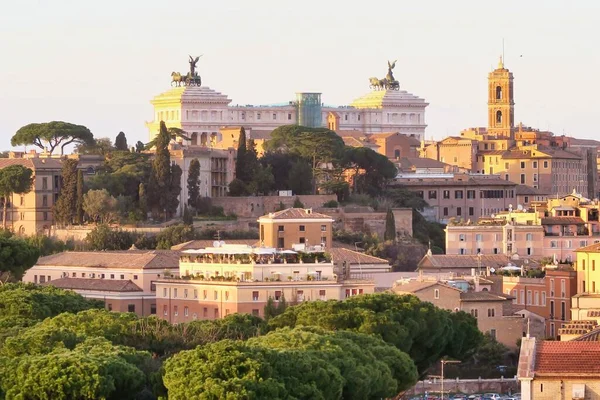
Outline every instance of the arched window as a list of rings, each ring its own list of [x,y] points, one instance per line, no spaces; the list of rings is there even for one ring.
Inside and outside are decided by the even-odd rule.
[[[191,144],[194,145],[198,145],[198,134],[197,132],[193,132],[191,138]]]
[[[399,159],[401,155],[401,151],[400,149],[396,149],[395,151],[394,149],[394,157],[397,159]]]
[[[497,100],[501,100],[502,98],[502,88],[501,86],[497,86],[496,89],[496,98]]]
[[[496,113],[496,122],[497,124],[501,124],[502,122],[502,113],[499,109]]]
[[[207,144],[207,132],[202,132],[201,137],[201,144],[202,146],[206,146]]]

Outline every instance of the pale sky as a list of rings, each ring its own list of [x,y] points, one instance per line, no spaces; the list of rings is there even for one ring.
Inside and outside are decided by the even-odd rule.
[[[486,126],[487,74],[497,63],[505,42],[505,66],[515,74],[515,122],[580,137],[600,139],[597,120],[600,101],[600,50],[600,1],[570,0],[440,1],[272,0],[174,0],[111,0],[95,1],[73,0],[0,0],[0,150],[9,149],[11,137],[18,128],[28,123],[62,120],[85,125],[98,137],[114,138],[119,131],[125,131],[130,144],[149,138],[144,122],[152,118],[150,98],[170,88],[170,72],[188,70],[188,54],[203,55],[197,66],[204,84],[231,97],[233,104],[269,104],[291,101],[296,91],[320,91],[326,104],[345,105],[368,91],[368,77],[385,77],[387,60],[398,59],[394,73],[402,88],[427,100],[430,104],[426,111],[427,137],[441,138],[471,126]]]

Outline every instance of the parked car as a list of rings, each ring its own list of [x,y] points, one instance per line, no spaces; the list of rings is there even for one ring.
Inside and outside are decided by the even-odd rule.
[[[455,400],[467,400],[468,398],[469,397],[465,394],[456,394],[452,396],[452,399]]]
[[[483,399],[483,395],[479,394],[473,394],[468,397],[468,400],[481,400]]]

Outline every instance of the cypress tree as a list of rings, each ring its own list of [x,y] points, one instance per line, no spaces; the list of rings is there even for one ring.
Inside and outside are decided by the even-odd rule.
[[[169,217],[172,217],[175,213],[180,203],[179,201],[179,197],[181,193],[181,184],[182,170],[177,164],[173,163],[170,170],[170,183],[168,187],[168,192],[167,213]]]
[[[140,210],[144,221],[147,219],[148,208],[146,192],[145,187],[143,183],[140,183],[138,187],[138,207]]]
[[[155,156],[152,165],[152,170],[150,182],[150,195],[148,198],[150,204],[155,213],[159,214],[166,212],[170,209],[169,205],[171,197],[170,193],[171,177],[171,165],[169,149],[168,148],[171,138],[164,121],[161,121],[159,132],[155,141]]]
[[[238,141],[238,145],[236,163],[235,169],[236,177],[245,183],[249,181],[250,174],[248,173],[246,164],[247,152],[246,133],[244,127],[241,127],[239,136]]]
[[[188,198],[188,205],[197,210],[198,201],[200,194],[199,180],[200,174],[200,164],[198,159],[193,159],[190,164],[188,174],[187,184]]]
[[[389,241],[395,241],[396,238],[395,219],[391,208],[389,208],[386,215],[385,230],[384,236],[384,240]]]
[[[117,150],[124,151],[129,151],[127,141],[125,134],[121,131],[116,137],[115,141],[114,146]]]
[[[183,218],[182,217],[184,225],[192,226],[193,224],[193,218],[191,213],[187,205],[184,205]]]
[[[58,199],[54,206],[54,216],[55,220],[58,224],[65,225],[72,224],[76,215],[77,207],[77,167],[78,161],[73,159],[65,159],[63,163],[61,174],[62,180],[62,186],[60,190]]]
[[[84,181],[83,180],[83,171],[78,169],[77,174],[77,189],[76,212],[76,219],[78,224],[81,225],[83,221],[84,212],[83,207]]]

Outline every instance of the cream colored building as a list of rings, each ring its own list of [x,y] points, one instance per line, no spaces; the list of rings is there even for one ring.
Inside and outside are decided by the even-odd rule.
[[[262,246],[281,248],[291,248],[295,245],[315,246],[319,246],[325,249],[332,245],[332,224],[334,221],[330,216],[312,211],[312,209],[290,208],[281,211],[270,213],[259,218],[258,220],[260,227],[260,241]]]
[[[0,169],[14,165],[21,165],[33,171],[33,185],[31,191],[23,195],[13,194],[10,199],[7,211],[6,220],[7,228],[21,235],[33,235],[39,233],[48,234],[53,224],[53,217],[52,208],[56,201],[60,190],[61,160],[56,158],[41,157],[34,151],[30,153],[11,153],[9,158],[0,158]],[[2,209],[2,202],[0,198],[0,213]]]
[[[321,102],[321,93],[297,93],[295,100],[273,105],[233,105],[231,100],[227,95],[206,86],[183,86],[172,88],[156,96],[151,100],[154,110],[152,120],[146,123],[149,133],[150,140],[157,134],[160,121],[164,121],[169,127],[181,128],[189,134],[191,140],[184,144],[192,146],[219,147],[219,142],[224,140],[221,127],[242,126],[256,132],[270,132],[279,126],[293,124],[328,127],[333,118],[337,121],[337,127],[344,130],[357,130],[367,133],[398,132],[409,135],[413,135],[419,140],[423,139],[426,126],[425,119],[425,110],[428,104],[425,100],[404,90],[374,90],[354,100],[350,105],[337,107],[326,106]]]
[[[374,292],[374,282],[369,280],[345,280],[335,272],[334,262],[329,254],[320,250],[307,249],[302,252],[244,245],[221,244],[217,247],[210,247],[202,249],[191,249],[182,251],[180,262],[180,274],[184,279],[156,281],[158,316],[173,323],[178,323],[200,319],[217,319],[233,313],[247,313],[258,316],[264,317],[264,308],[270,297],[277,303],[284,300],[293,304],[306,301],[340,299]]]
[[[26,272],[22,280],[26,282],[40,284],[48,284],[65,289],[71,289],[85,297],[104,301],[107,309],[122,312],[135,312],[140,315],[156,314],[156,293],[155,282],[167,276],[179,276],[179,251],[161,250],[146,251],[136,250],[127,251],[99,252],[64,252],[40,258],[35,265]]]

